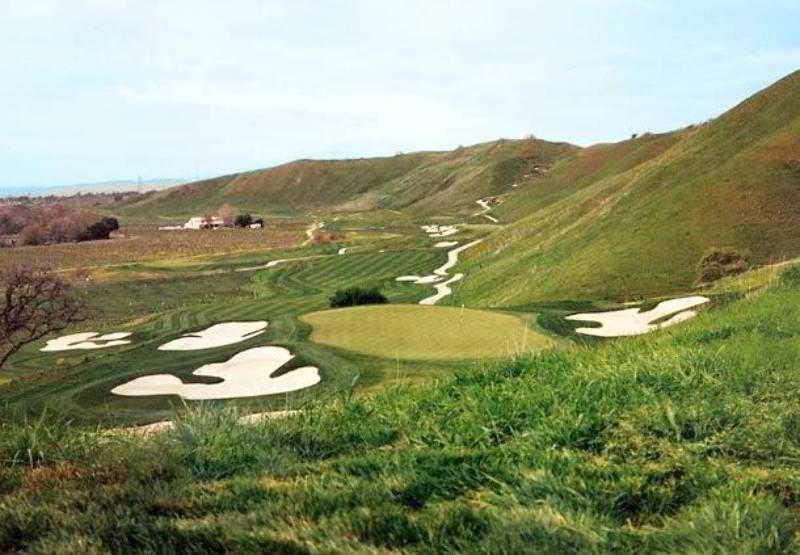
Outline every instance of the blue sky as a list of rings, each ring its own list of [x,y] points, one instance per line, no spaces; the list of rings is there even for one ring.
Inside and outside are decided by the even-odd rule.
[[[292,2],[176,0],[10,0],[0,13],[0,188],[126,179],[193,178],[268,166],[298,158],[337,158],[381,155],[425,149],[447,149],[502,137],[529,135],[585,145],[623,139],[635,132],[668,130],[715,116],[800,66],[800,3],[796,1],[581,0],[547,1]]]

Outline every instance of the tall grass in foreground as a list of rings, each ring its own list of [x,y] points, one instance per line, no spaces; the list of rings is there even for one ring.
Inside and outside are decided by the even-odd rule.
[[[0,424],[0,551],[73,551],[216,552],[225,550],[288,553],[400,550],[426,552],[626,552],[774,553],[800,551],[800,318],[800,288],[794,275],[759,294],[710,313],[672,331],[570,352],[553,352],[479,368],[430,386],[392,389],[373,398],[335,400],[299,415],[248,426],[238,424],[236,412],[196,408],[185,413],[174,431],[143,438],[80,431],[58,423],[49,431],[48,419]],[[41,457],[24,456],[30,450],[47,454]]]

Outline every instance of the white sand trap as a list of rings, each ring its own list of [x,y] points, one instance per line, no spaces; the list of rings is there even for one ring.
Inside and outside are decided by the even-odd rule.
[[[424,225],[420,227],[431,237],[444,237],[452,235],[458,233],[458,228],[454,225],[442,225],[433,224],[429,225]]]
[[[492,210],[493,207],[490,203],[494,197],[487,197],[489,198],[480,199],[475,201],[480,207],[481,205],[482,210],[472,215],[475,216],[482,216],[487,219],[495,223],[499,223],[498,219],[488,214],[488,212]]]
[[[407,282],[412,282],[415,284],[428,284],[435,283],[442,280],[444,277],[433,274],[429,275],[423,276],[412,275],[402,276],[396,278],[396,281]]]
[[[205,365],[194,371],[192,375],[222,378],[222,382],[213,384],[201,383],[185,383],[175,376],[167,374],[158,374],[141,377],[111,389],[112,393],[123,396],[177,395],[186,400],[206,400],[240,398],[279,394],[305,389],[320,382],[319,370],[315,367],[303,367],[292,370],[273,379],[272,374],[294,358],[290,351],[282,347],[271,346],[249,349],[237,354],[226,362]]]
[[[273,260],[261,265],[239,268],[234,271],[239,272],[249,272],[272,268],[281,264],[292,262],[303,261],[326,257],[332,255],[311,255],[311,256]]]
[[[421,300],[418,304],[423,305],[434,305],[441,299],[446,297],[452,293],[452,291],[449,285],[458,281],[465,276],[461,273],[457,273],[447,281],[434,285],[437,292],[436,294]]]
[[[229,345],[241,342],[261,334],[268,325],[268,321],[256,321],[252,322],[232,322],[216,324],[204,330],[187,334],[180,338],[159,346],[157,350],[170,351],[186,351],[207,349]]]
[[[173,430],[176,426],[176,422],[171,420],[167,420],[139,426],[112,429],[110,433],[127,433],[139,436],[148,436],[152,434]],[[263,412],[242,416],[237,421],[242,424],[256,424],[264,421],[301,414],[299,410],[282,410],[280,411]]]
[[[606,312],[578,314],[567,316],[567,320],[598,322],[603,326],[594,328],[576,328],[577,333],[601,337],[614,337],[640,335],[658,329],[664,328],[687,320],[697,315],[696,311],[687,309],[707,303],[711,300],[702,296],[693,296],[661,302],[652,310],[642,313],[640,308],[635,308]],[[675,315],[659,324],[651,324],[655,321],[659,320],[672,314]]]
[[[41,348],[40,351],[47,352],[74,350],[100,349],[115,346],[130,344],[130,340],[123,339],[132,335],[128,332],[121,332],[111,333],[99,336],[97,332],[83,332],[60,337],[52,340],[48,340],[45,347]]]
[[[441,276],[448,276],[448,270],[457,264],[459,254],[465,250],[481,242],[483,239],[479,239],[448,251],[448,261],[440,267],[434,270],[434,273]]]
[[[434,246],[437,248],[446,248],[454,246],[458,244],[458,241],[443,241],[436,243]]]
[[[463,278],[463,274],[457,274],[448,280],[443,282],[441,281],[448,276],[448,271],[457,264],[459,254],[463,251],[481,242],[482,238],[448,251],[448,259],[443,265],[435,269],[432,274],[424,276],[408,275],[398,277],[395,281],[410,282],[420,285],[429,284],[434,284],[437,293],[420,301],[419,304],[430,305],[436,304],[438,301],[452,293],[452,291],[448,285],[458,281]]]
[[[347,247],[343,247],[339,249],[337,254],[340,255],[345,255],[348,249]]]

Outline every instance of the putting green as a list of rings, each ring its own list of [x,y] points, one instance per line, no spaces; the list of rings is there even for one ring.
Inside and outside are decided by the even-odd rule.
[[[514,354],[540,350],[553,344],[549,338],[529,328],[526,321],[518,316],[496,312],[450,307],[410,305],[372,305],[315,312],[302,316],[301,320],[313,326],[310,341],[356,352],[390,359],[421,360],[460,360],[509,356]]]

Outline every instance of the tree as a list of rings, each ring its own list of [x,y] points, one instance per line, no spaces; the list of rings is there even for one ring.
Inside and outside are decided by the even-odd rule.
[[[0,300],[0,368],[14,354],[25,345],[41,338],[50,333],[64,329],[71,324],[82,320],[83,304],[74,295],[69,285],[45,267],[18,266],[5,270],[0,277],[2,296]]]
[[[249,227],[253,222],[253,217],[249,214],[241,214],[236,216],[235,223],[236,227],[244,228]]]
[[[110,233],[115,230],[119,229],[119,224],[116,218],[103,217],[101,220],[91,224],[77,237],[77,241],[96,240],[109,239]]]
[[[329,300],[330,306],[332,308],[372,304],[385,304],[389,301],[380,291],[377,287],[365,288],[355,286],[337,290]]]

